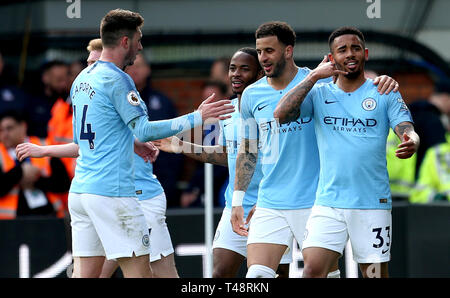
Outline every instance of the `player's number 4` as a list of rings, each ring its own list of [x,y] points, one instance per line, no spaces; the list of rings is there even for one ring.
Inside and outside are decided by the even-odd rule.
[[[86,123],[86,116],[88,108],[88,105],[84,105],[83,108],[83,112],[81,121],[81,125],[80,140],[88,140],[90,149],[94,149],[94,146],[95,132],[92,131],[92,127],[90,123]],[[74,104],[74,111],[76,111],[76,107]],[[85,130],[86,127],[86,132]]]

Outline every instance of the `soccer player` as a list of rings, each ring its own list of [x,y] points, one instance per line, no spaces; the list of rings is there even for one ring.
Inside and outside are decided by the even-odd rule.
[[[146,162],[138,153],[134,154],[135,168],[135,184],[136,194],[143,210],[149,230],[150,248],[150,258],[152,273],[152,277],[163,278],[174,278],[179,276],[175,264],[174,255],[174,251],[169,231],[165,219],[166,208],[167,204],[164,190],[158,179],[153,173],[153,167],[152,163],[156,157],[148,157],[148,159],[152,158],[151,162]],[[100,56],[103,49],[101,39],[95,39],[90,41],[87,50],[89,51],[88,64],[92,64],[96,62]],[[116,260],[105,260],[100,277],[111,277],[118,266]],[[141,147],[144,152],[142,152],[143,158],[147,154],[146,147]],[[150,142],[149,146],[153,146]]]
[[[247,255],[247,237],[239,235],[233,232],[230,220],[231,212],[231,202],[235,177],[236,156],[240,141],[239,130],[240,117],[239,110],[241,96],[244,89],[262,76],[262,69],[258,61],[258,56],[255,49],[246,47],[238,50],[232,57],[228,70],[229,83],[235,97],[232,102],[235,107],[235,111],[230,118],[219,122],[221,131],[218,144],[214,146],[200,145],[182,141],[175,137],[154,141],[155,145],[163,151],[172,152],[181,152],[187,156],[202,162],[206,162],[229,167],[229,183],[225,192],[226,205],[216,231],[213,243],[213,278],[234,278]],[[261,166],[257,163],[255,172],[245,195],[243,204],[245,217],[249,219],[249,214],[257,199],[258,185],[261,178]],[[278,272],[280,277],[289,277],[289,265],[292,261],[292,250],[283,256]]]
[[[169,232],[165,221],[166,201],[163,188],[153,173],[153,169],[152,165],[158,154],[159,150],[150,143],[144,144],[136,141],[134,158],[135,162],[135,182],[136,194],[143,210],[147,223],[149,231],[150,247],[150,257],[152,277],[167,278],[178,277],[173,254],[174,252]],[[39,146],[29,143],[22,143],[17,146],[16,150],[18,159],[22,160],[28,157],[60,156],[77,158],[79,148],[77,144],[73,143],[62,146]],[[89,53],[87,60],[88,65],[95,63],[100,57],[103,48],[101,39],[94,39],[89,42],[87,49]],[[105,260],[102,271],[99,277],[103,278],[107,277],[111,277],[118,266],[117,261],[113,260]]]
[[[293,52],[296,36],[292,28],[284,22],[269,22],[261,25],[255,32],[258,57],[266,76],[245,89],[241,97],[242,139],[236,161],[236,173],[232,204],[232,219],[233,230],[241,235],[248,235],[247,249],[248,259],[247,263],[248,267],[247,278],[259,277],[270,278],[275,276],[275,271],[287,247],[296,239],[301,247],[306,222],[314,202],[319,170],[319,158],[314,131],[314,121],[309,117],[300,118],[280,126],[272,114],[280,98],[309,74],[310,69],[296,67],[293,57]],[[259,184],[258,199],[249,230],[244,224],[243,200],[259,160],[261,160],[262,178]],[[392,79],[383,79],[382,90],[387,92],[396,86]],[[336,261],[331,270],[330,277],[340,277]]]
[[[150,122],[138,93],[132,80],[123,70],[127,65],[132,65],[137,53],[143,48],[141,44],[143,19],[138,13],[117,9],[109,12],[102,20],[100,28],[103,50],[99,60],[81,72],[75,80],[71,89],[71,96],[73,107],[73,129],[74,141],[79,147],[79,155],[69,195],[69,209],[71,216],[75,277],[98,277],[105,259],[116,259],[125,277],[150,277],[149,254],[149,236],[148,229],[142,209],[135,197],[133,150],[133,135],[143,142],[170,136],[201,124],[206,118],[216,118],[234,110],[225,104],[230,102],[224,100],[213,102],[214,96],[204,101],[196,112],[170,120]]]
[[[364,77],[364,68],[368,55],[363,34],[358,29],[351,27],[343,27],[334,31],[329,38],[330,53],[328,57],[330,61],[316,68],[282,97],[274,113],[274,117],[279,119],[280,123],[286,123],[307,117],[315,120],[315,128],[320,159],[320,175],[316,200],[306,227],[306,232],[302,250],[305,265],[303,277],[324,277],[341,255],[348,239],[351,243],[355,261],[359,264],[363,277],[388,277],[392,229],[391,210],[391,198],[388,175],[386,167],[386,141],[390,126],[401,140],[396,154],[398,158],[409,158],[416,152],[420,141],[414,130],[409,110],[398,92],[380,95],[370,79]],[[337,83],[317,84],[317,80],[338,74]]]

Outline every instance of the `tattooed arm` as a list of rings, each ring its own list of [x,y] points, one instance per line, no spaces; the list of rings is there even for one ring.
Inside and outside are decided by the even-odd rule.
[[[205,146],[184,141],[180,140],[178,137],[175,136],[164,139],[158,140],[153,141],[153,144],[161,150],[165,152],[174,153],[182,153],[187,156],[191,158],[201,162],[224,166],[228,166],[228,162],[226,148],[227,147],[219,145],[211,146]]]
[[[401,122],[395,127],[395,131],[396,135],[400,138],[401,142],[398,146],[399,149],[396,150],[396,156],[401,159],[406,159],[411,157],[417,150],[420,144],[420,139],[415,131],[413,126],[411,122]]]
[[[300,106],[310,90],[311,90],[317,80],[312,79],[312,78],[309,74],[302,82],[289,91],[286,95],[282,97],[277,106],[274,112],[274,118],[279,119],[279,123],[281,124],[289,122],[294,121],[299,118],[300,114]]]
[[[303,101],[316,82],[321,79],[326,78],[332,76],[336,76],[340,74],[345,74],[347,73],[336,69],[332,62],[326,62],[322,61],[317,68],[313,70],[307,75],[303,81],[293,88],[285,95],[281,98],[274,112],[274,118],[279,119],[279,123],[281,124],[293,121],[297,119],[300,115],[300,107]]]
[[[242,139],[242,141],[238,153],[236,161],[236,170],[235,179],[232,208],[231,222],[233,231],[243,236],[248,236],[248,229],[244,225],[244,211],[242,205],[243,196],[249,185],[254,173],[257,160],[257,140]],[[236,196],[241,200],[241,204],[236,204]]]
[[[236,161],[236,175],[235,179],[234,190],[246,191],[254,173],[257,160],[257,141],[255,140],[243,139],[239,149]]]

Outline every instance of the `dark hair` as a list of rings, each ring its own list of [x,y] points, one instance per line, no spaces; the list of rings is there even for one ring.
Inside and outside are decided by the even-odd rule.
[[[255,58],[257,65],[257,69],[258,71],[262,69],[261,65],[260,65],[258,57],[258,53],[257,53],[256,49],[249,47],[243,47],[245,48],[241,48],[236,52],[242,52],[252,56]]]
[[[67,66],[69,65],[65,62],[61,60],[51,60],[53,61],[48,61],[44,63],[41,67],[41,73],[45,73],[46,72],[52,68],[56,66]]]
[[[226,95],[228,91],[228,86],[224,83],[220,81],[216,80],[207,80],[204,85],[204,89],[205,88],[209,86],[213,87],[217,87],[220,91],[222,93]]]
[[[27,118],[24,113],[20,112],[16,110],[9,110],[2,112],[0,115],[0,123],[3,119],[7,118],[11,118],[13,119],[18,123],[27,122]]]
[[[103,46],[104,47],[115,46],[120,38],[127,35],[131,39],[138,29],[143,25],[144,21],[143,17],[138,13],[127,10],[119,9],[115,9],[107,13],[103,18],[101,22],[100,29],[100,34]]]
[[[227,56],[223,56],[218,58],[213,61],[213,64],[217,64],[218,63],[222,64],[223,68],[223,73],[228,72],[228,70],[231,60],[231,58]]]
[[[272,22],[267,22],[259,26],[255,33],[255,38],[257,39],[270,36],[276,36],[281,43],[288,45],[295,46],[296,36],[295,32],[290,25],[285,22],[277,21],[270,21]]]
[[[328,41],[330,49],[330,51],[332,51],[332,47],[331,47],[333,42],[337,37],[348,34],[354,35],[358,36],[358,37],[362,43],[363,48],[365,48],[365,39],[363,33],[355,27],[350,27],[346,26],[337,29],[330,34]]]

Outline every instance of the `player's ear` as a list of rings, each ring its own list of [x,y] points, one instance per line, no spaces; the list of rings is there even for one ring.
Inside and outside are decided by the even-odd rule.
[[[126,49],[128,49],[130,40],[128,36],[125,35],[121,37],[120,41],[120,45]]]
[[[368,61],[369,59],[369,52],[368,48],[365,48],[365,61]]]
[[[285,56],[288,60],[289,59],[293,57],[293,47],[292,45],[288,45],[287,47],[286,45],[285,52]]]
[[[334,59],[332,53],[329,53],[328,56],[328,61],[334,63]]]

